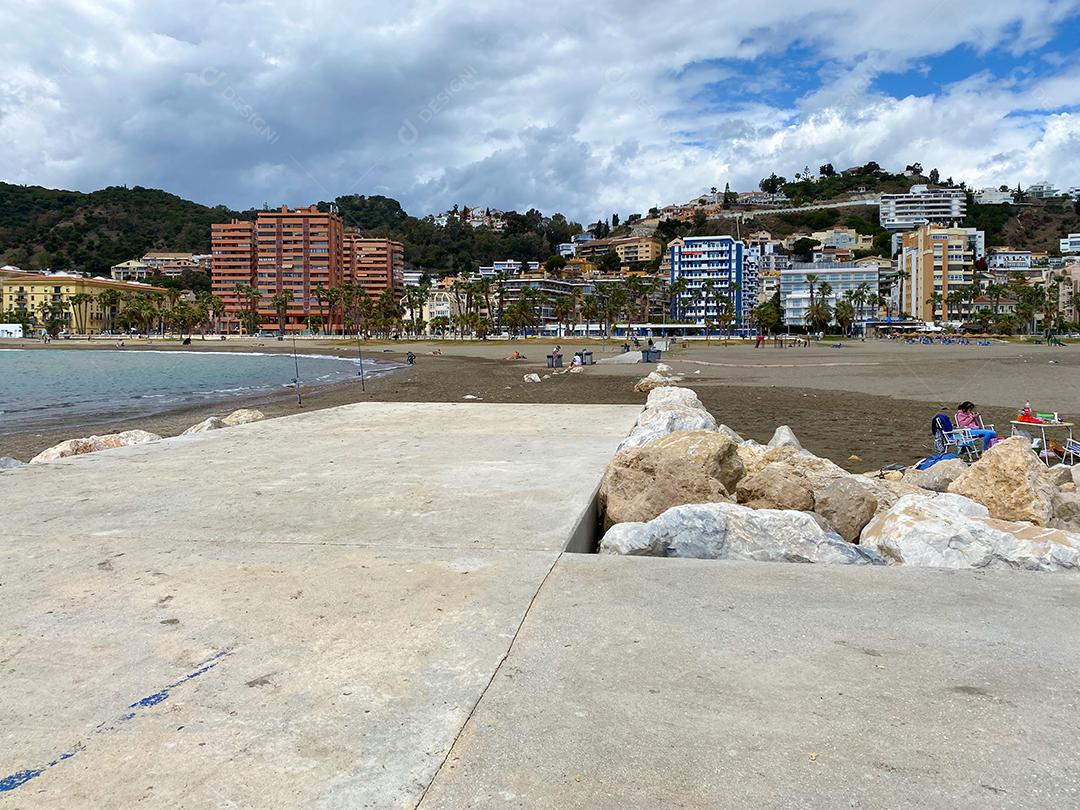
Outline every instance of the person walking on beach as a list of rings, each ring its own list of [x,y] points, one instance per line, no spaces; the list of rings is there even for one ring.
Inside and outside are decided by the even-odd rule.
[[[559,368],[559,362],[561,355],[561,345],[557,344],[554,348],[552,354],[552,368]]]

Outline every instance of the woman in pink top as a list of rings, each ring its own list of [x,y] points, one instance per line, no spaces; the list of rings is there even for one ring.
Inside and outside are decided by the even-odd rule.
[[[968,400],[959,405],[955,417],[956,426],[970,431],[975,438],[982,438],[984,451],[989,448],[991,441],[996,438],[996,433],[991,430],[984,428],[981,417],[976,410],[974,404]]]

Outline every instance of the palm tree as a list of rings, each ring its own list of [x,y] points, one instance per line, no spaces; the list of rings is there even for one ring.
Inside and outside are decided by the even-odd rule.
[[[847,335],[855,319],[856,315],[855,308],[850,296],[836,303],[834,311],[834,317],[842,329],[843,334]]]
[[[591,322],[599,317],[600,313],[600,308],[598,299],[595,294],[588,294],[584,296],[581,308],[581,315],[585,322],[586,329],[585,336],[588,337],[590,333]]]
[[[699,292],[703,314],[703,321],[705,329],[706,339],[707,345],[708,343],[711,320],[709,315],[710,303],[715,307],[715,282],[711,280],[707,280],[702,284]]]
[[[109,327],[109,331],[113,332],[116,328],[117,309],[122,300],[122,296],[119,290],[109,288],[104,290],[99,294],[98,299],[100,305],[104,310]]]
[[[688,281],[681,276],[669,285],[667,291],[667,295],[671,304],[672,317],[677,321],[683,320],[683,302],[682,300],[688,289]]]
[[[281,289],[270,297],[270,302],[275,311],[278,323],[278,330],[279,334],[284,334],[287,310],[293,299],[293,295],[291,291]]]
[[[76,333],[85,334],[87,331],[88,314],[87,310],[89,304],[95,300],[95,295],[86,292],[74,293],[69,298],[69,303],[74,317]]]
[[[320,318],[321,324],[327,324],[325,308],[324,305],[327,300],[327,295],[328,291],[326,287],[320,284],[315,286],[313,290],[320,312]]]
[[[942,294],[936,290],[926,299],[926,303],[931,305],[931,313],[932,319],[936,317],[937,310],[942,307]],[[945,317],[945,313],[943,309],[942,316],[943,321]]]
[[[564,338],[565,334],[563,326],[571,320],[574,308],[574,303],[570,296],[560,296],[554,301],[553,308],[553,313],[558,326],[559,336]]]

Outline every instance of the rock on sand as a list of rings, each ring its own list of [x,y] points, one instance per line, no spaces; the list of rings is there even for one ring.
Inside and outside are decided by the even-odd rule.
[[[159,435],[140,430],[130,430],[118,433],[66,440],[41,452],[30,461],[31,464],[45,463],[72,456],[81,455],[114,448],[157,441],[161,439]]]

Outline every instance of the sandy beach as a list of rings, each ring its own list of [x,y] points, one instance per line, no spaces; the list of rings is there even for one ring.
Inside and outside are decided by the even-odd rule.
[[[909,463],[930,453],[929,422],[939,404],[954,408],[963,399],[975,401],[986,419],[1007,435],[1008,421],[1028,398],[1037,410],[1080,415],[1080,357],[1074,348],[1054,348],[1028,343],[997,343],[991,346],[914,345],[885,341],[816,342],[805,349],[695,343],[674,348],[663,356],[717,418],[749,438],[766,441],[778,424],[789,424],[809,450],[856,471],[896,462]],[[363,351],[368,358],[403,362],[407,351],[417,354],[417,364],[368,381],[363,391],[359,381],[304,388],[302,406],[293,392],[282,390],[132,418],[121,413],[101,414],[48,429],[0,435],[0,455],[27,460],[41,450],[67,438],[139,428],[169,437],[211,415],[222,415],[237,407],[255,407],[272,417],[363,401],[465,401],[519,403],[644,403],[644,395],[633,392],[633,383],[651,368],[645,365],[594,365],[579,374],[555,375],[539,384],[522,382],[529,372],[546,373],[545,358],[554,343],[530,341],[366,343]],[[176,341],[129,341],[125,351],[154,350],[291,352],[291,345],[262,340],[201,341],[197,336],[188,347]],[[333,340],[304,340],[298,344],[298,352],[356,357],[357,344]],[[23,341],[0,341],[0,347],[62,352],[112,347],[98,342],[56,342],[47,347]],[[586,345],[597,359],[619,352],[618,342],[564,340],[564,354]],[[526,359],[505,360],[515,350]]]

